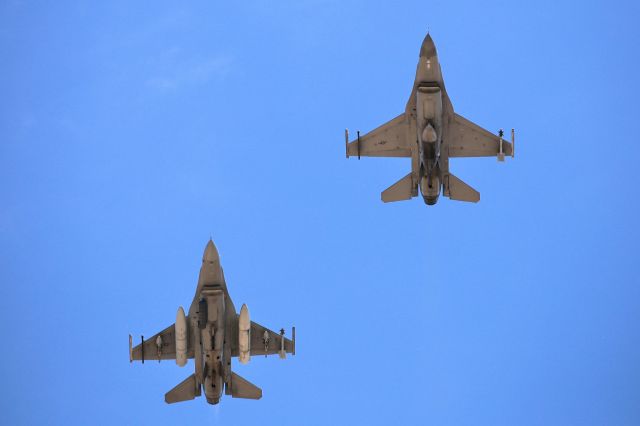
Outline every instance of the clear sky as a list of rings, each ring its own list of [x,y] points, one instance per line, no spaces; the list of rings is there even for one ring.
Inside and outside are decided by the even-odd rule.
[[[51,2],[7,0],[0,3],[0,318],[2,325],[0,424],[75,424],[378,425],[401,424],[458,425],[639,425],[640,417],[639,136],[638,2],[399,2],[331,1]],[[345,159],[343,130],[368,131],[403,112],[413,81],[420,45],[429,28],[436,45],[454,110],[490,130],[517,128],[517,157],[500,165],[494,158],[452,160],[451,171],[481,192],[481,203],[468,204],[442,199],[430,209],[420,199],[383,205],[380,192],[410,171],[407,159]],[[193,363],[181,369],[172,362],[128,364],[127,334],[150,336],[173,322],[179,305],[187,307],[192,299],[203,249],[210,235],[217,244],[234,304],[248,303],[252,319],[273,329],[298,327],[297,356],[286,359],[254,357],[248,366],[233,365],[237,373],[264,389],[260,402],[225,398],[214,408],[201,399],[167,406],[163,394],[192,373]]]

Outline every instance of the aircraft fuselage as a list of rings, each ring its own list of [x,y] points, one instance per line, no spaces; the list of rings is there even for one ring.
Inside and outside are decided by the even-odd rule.
[[[219,404],[223,392],[233,398],[256,399],[262,398],[262,389],[232,371],[232,358],[236,356],[241,364],[247,364],[253,355],[270,355],[279,354],[281,359],[286,358],[286,353],[295,354],[295,328],[292,328],[293,341],[284,337],[284,328],[279,334],[250,320],[248,307],[243,304],[238,316],[228,292],[218,253],[211,239],[205,248],[195,293],[187,316],[181,306],[177,310],[175,323],[145,341],[141,335],[141,343],[133,348],[131,334],[129,338],[129,362],[148,359],[175,359],[177,366],[184,367],[192,357],[195,371],[165,394],[165,402],[169,404],[191,400],[202,395],[203,389],[208,404]]]
[[[235,309],[228,295],[223,273],[216,248],[211,245],[205,252],[196,293],[189,311],[194,344],[195,374],[198,386],[202,386],[208,403],[215,404],[219,402],[224,388],[224,384],[228,384],[231,376],[231,348],[226,343],[226,333],[231,333],[237,317]]]
[[[449,116],[454,112],[445,89],[440,66],[434,44],[428,35],[421,48],[413,89],[406,112],[415,124],[417,145],[412,168],[415,181],[419,186],[421,194],[426,204],[431,205],[436,203],[440,194],[443,183],[443,177],[448,171],[448,159],[443,149],[444,139]]]

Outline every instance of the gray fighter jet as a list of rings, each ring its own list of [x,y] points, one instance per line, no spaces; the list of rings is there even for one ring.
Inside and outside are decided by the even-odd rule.
[[[260,399],[262,395],[261,389],[233,372],[231,366],[231,357],[238,357],[241,364],[248,363],[251,355],[265,355],[278,354],[284,359],[287,353],[295,354],[295,328],[292,329],[292,340],[284,338],[284,328],[278,334],[250,320],[248,308],[244,304],[238,315],[229,295],[219,257],[216,247],[210,239],[205,249],[194,299],[186,316],[182,307],[178,309],[175,323],[146,341],[141,336],[141,343],[132,349],[132,339],[129,335],[130,362],[136,361],[174,359],[179,367],[186,365],[188,359],[195,359],[195,373],[165,394],[165,401],[169,404],[193,399],[200,395],[203,387],[208,404],[218,404],[224,387],[225,394],[236,398]]]
[[[347,159],[351,156],[390,157],[407,157],[412,159],[412,169],[410,173],[381,193],[382,202],[389,202],[406,200],[418,195],[418,186],[426,204],[432,205],[437,202],[440,192],[454,200],[473,202],[478,202],[481,194],[449,172],[449,157],[474,157],[497,156],[499,161],[504,161],[505,155],[514,155],[514,130],[511,131],[511,143],[503,140],[502,129],[497,136],[455,113],[445,88],[435,46],[431,37],[428,33],[422,44],[413,88],[404,112],[389,122],[362,136],[358,133],[358,138],[349,144],[348,129],[345,133]]]

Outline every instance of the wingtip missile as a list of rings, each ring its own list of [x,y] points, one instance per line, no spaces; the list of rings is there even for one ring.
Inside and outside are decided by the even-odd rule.
[[[295,326],[293,326],[292,329],[292,355],[294,355],[295,357],[296,351],[296,339]]]
[[[279,358],[282,359],[286,359],[285,343],[285,339],[284,334],[285,336],[285,331],[283,327],[280,331],[280,345]]]
[[[511,140],[512,148],[511,157],[514,158],[515,154],[515,131],[513,127],[511,130]]]
[[[349,156],[348,148],[349,138],[349,132],[347,128],[345,128],[345,147],[346,157],[348,160]]]

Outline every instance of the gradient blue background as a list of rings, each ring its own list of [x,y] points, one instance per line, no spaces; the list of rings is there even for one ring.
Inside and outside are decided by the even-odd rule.
[[[415,2],[316,1],[247,1],[230,6],[222,2],[57,2],[3,1],[0,6],[0,313],[2,325],[0,422],[4,424],[145,424],[322,425],[326,424],[535,425],[640,425],[640,330],[638,129],[640,10],[637,2]],[[167,406],[162,395],[192,372],[171,362],[128,364],[127,334],[150,336],[174,321],[177,307],[191,302],[204,247],[211,234],[218,247],[235,306],[247,303],[253,319],[273,329],[297,325],[299,354],[286,360],[256,358],[235,371],[264,389],[261,402],[224,398],[219,406],[208,406],[203,399]],[[428,28],[436,42],[449,95],[457,112],[490,130],[517,128],[517,158],[499,165],[494,158],[452,160],[452,172],[482,192],[479,205],[443,200],[430,209],[420,200],[385,205],[378,194],[410,170],[405,159],[344,159],[343,129],[368,131],[402,112],[411,89],[420,45]]]

